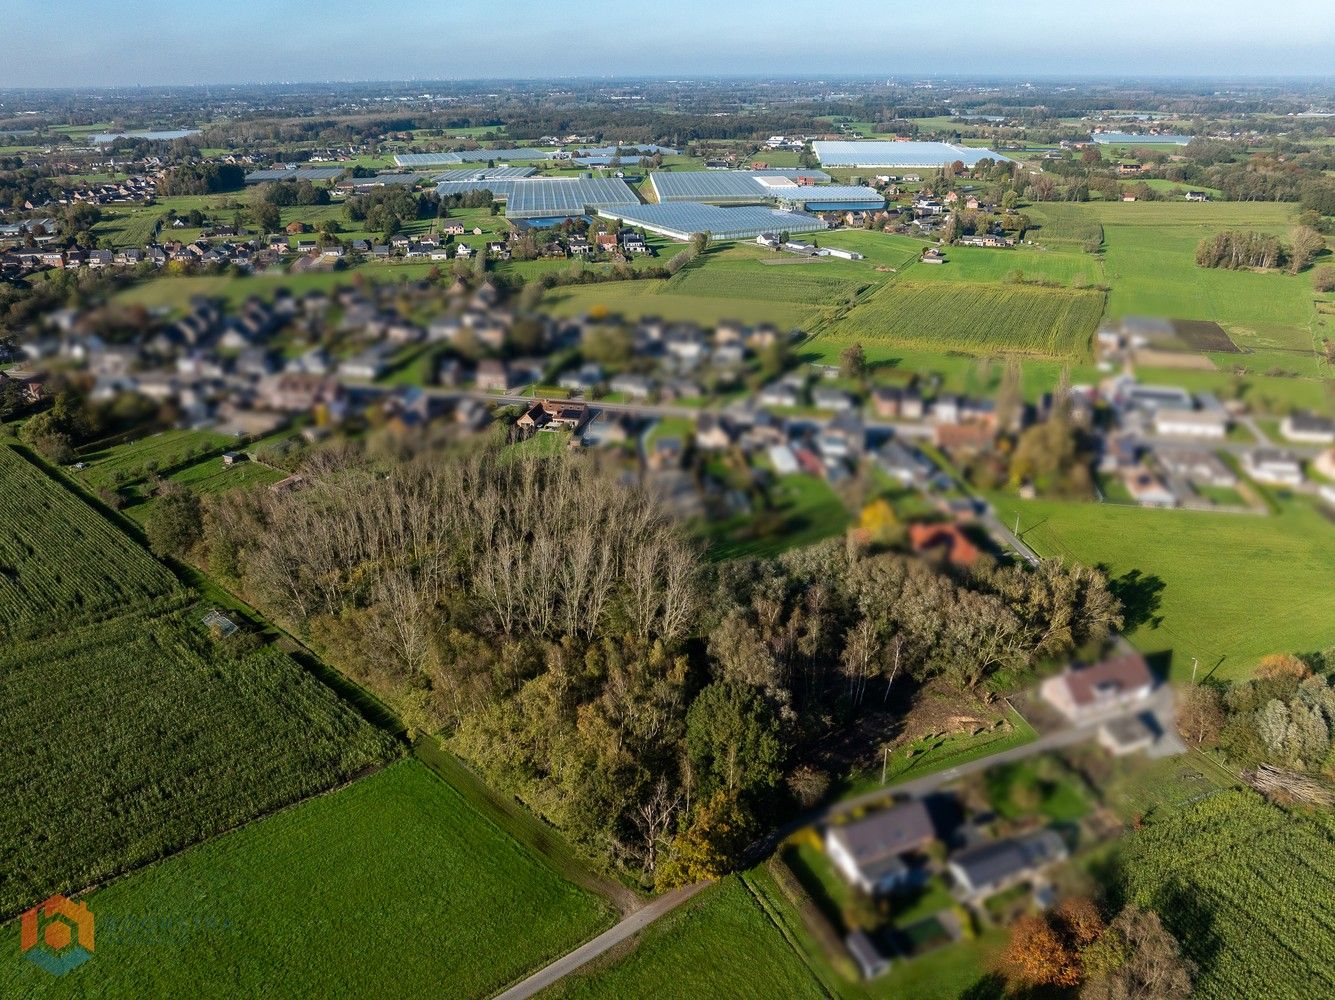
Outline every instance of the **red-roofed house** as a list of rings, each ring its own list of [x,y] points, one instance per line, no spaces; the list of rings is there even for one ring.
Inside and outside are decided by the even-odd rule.
[[[1150,697],[1155,681],[1141,653],[1129,650],[1089,667],[1069,670],[1044,682],[1041,688],[1042,697],[1073,721],[1080,721],[1110,710],[1129,707]]]
[[[973,564],[980,556],[980,551],[955,524],[948,523],[928,524],[919,523],[909,525],[908,529],[909,541],[914,551],[920,554],[941,552],[951,564],[967,566]]]

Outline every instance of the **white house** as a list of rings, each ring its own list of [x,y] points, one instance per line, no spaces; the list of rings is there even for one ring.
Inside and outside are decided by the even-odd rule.
[[[1068,670],[1043,682],[1040,689],[1042,697],[1072,721],[1079,722],[1106,712],[1129,707],[1144,701],[1153,691],[1154,679],[1143,656],[1132,650],[1117,655],[1092,666]]]
[[[1255,449],[1243,455],[1243,466],[1246,473],[1258,482],[1278,485],[1297,486],[1302,484],[1304,477],[1300,461],[1292,454],[1276,449]]]
[[[1335,422],[1326,417],[1304,412],[1298,412],[1285,417],[1281,423],[1281,432],[1287,440],[1304,443],[1322,445],[1335,443]]]
[[[1223,440],[1227,434],[1228,424],[1228,416],[1224,411],[1206,410],[1180,409],[1174,407],[1156,408],[1153,416],[1155,432],[1162,436],[1203,438],[1215,440]]]
[[[922,801],[914,799],[872,814],[856,821],[827,828],[825,837],[827,853],[837,869],[851,884],[871,895],[890,891],[906,883],[912,875],[908,856],[924,848],[936,839],[934,825]]]

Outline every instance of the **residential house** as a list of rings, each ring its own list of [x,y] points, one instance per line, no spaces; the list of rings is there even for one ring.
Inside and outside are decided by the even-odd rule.
[[[876,461],[886,473],[906,487],[919,486],[927,482],[935,470],[931,463],[911,446],[892,436],[881,445],[876,454]]]
[[[589,418],[589,408],[586,403],[544,399],[535,402],[517,421],[517,426],[527,430],[552,430],[567,429],[577,433],[584,425]]]
[[[1300,461],[1293,454],[1277,449],[1258,448],[1244,454],[1242,462],[1244,471],[1256,481],[1273,485],[1300,486],[1305,479]]]
[[[1153,691],[1155,681],[1143,656],[1135,650],[1127,649],[1095,665],[1068,670],[1043,682],[1040,688],[1042,697],[1073,722],[1080,722],[1105,713],[1128,708],[1145,701]]]
[[[1143,467],[1130,467],[1122,470],[1123,483],[1133,499],[1143,507],[1168,508],[1177,507],[1178,497],[1168,485],[1158,476]]]
[[[504,362],[492,359],[485,359],[478,362],[475,379],[476,388],[485,391],[506,391],[510,385],[510,374]]]
[[[981,551],[964,533],[958,525],[951,523],[936,523],[932,524],[917,523],[909,525],[908,534],[910,544],[914,551],[921,555],[938,555],[955,566],[972,566],[981,555]]]
[[[1160,407],[1154,411],[1153,419],[1156,434],[1169,437],[1193,437],[1222,440],[1226,437],[1229,423],[1228,414],[1222,410],[1201,410]]]
[[[981,844],[957,851],[948,858],[947,867],[955,882],[969,899],[981,899],[1033,878],[1046,867],[1065,859],[1068,853],[1062,838],[1053,830],[1041,830],[1029,834]]]
[[[929,812],[921,801],[914,799],[871,814],[859,820],[827,827],[825,837],[826,851],[834,865],[849,882],[869,895],[883,894],[904,886],[912,881],[911,857],[931,844],[937,838]]]
[[[1281,432],[1287,440],[1308,444],[1323,445],[1335,444],[1335,423],[1330,418],[1306,412],[1296,412],[1285,417],[1282,421],[1280,427]]]

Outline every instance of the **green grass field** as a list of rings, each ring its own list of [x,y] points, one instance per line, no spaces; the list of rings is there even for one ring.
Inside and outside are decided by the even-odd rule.
[[[86,467],[73,473],[79,481],[92,489],[136,481],[155,471],[165,471],[206,453],[220,452],[236,443],[234,438],[206,430],[182,430],[163,431],[133,441],[108,447],[91,446],[82,450],[79,457]]]
[[[906,278],[889,283],[863,299],[851,311],[823,329],[820,338],[841,343],[861,342],[873,362],[888,350],[902,346],[933,350],[953,349],[975,354],[1014,353],[1079,360],[1088,355],[1090,339],[1103,311],[1103,293],[1022,285],[910,280]]]
[[[93,959],[59,980],[19,959],[16,925],[5,927],[0,992],[30,997],[253,996],[485,997],[588,938],[611,922],[611,912],[595,897],[572,886],[472,809],[456,791],[414,760],[403,763],[196,848],[92,894],[87,900],[97,922],[97,949]],[[785,982],[786,968],[774,972],[776,985]]]
[[[148,610],[28,643],[11,644],[0,656],[0,738],[8,749],[0,769],[0,791],[7,805],[0,823],[0,849],[10,861],[0,873],[0,914],[10,914],[55,892],[80,888],[134,868],[342,780],[389,755],[388,742],[290,658],[267,646],[246,653],[238,637],[214,642],[201,622],[205,609],[188,603],[173,612]]]
[[[642,933],[629,953],[615,952],[553,986],[542,995],[549,1000],[640,997],[692,1000],[702,997],[825,997],[825,991],[740,877],[732,876],[709,889]]]
[[[848,798],[942,771],[1025,744],[1037,738],[1037,733],[1025,719],[1011,708],[1004,713],[1004,720],[975,734],[963,732],[925,737],[897,748],[886,757],[885,780],[883,785],[881,769],[877,767],[850,775],[836,789],[836,798]]]
[[[1274,651],[1304,652],[1329,647],[1335,618],[1335,546],[1329,544],[1332,526],[1307,500],[1280,501],[1280,514],[1267,517],[1174,510],[1154,510],[1106,504],[1019,500],[1005,494],[992,497],[1002,521],[1010,526],[1018,513],[1023,539],[1043,556],[1059,556],[1106,567],[1115,581],[1120,581],[1133,615],[1129,636],[1146,654],[1169,653],[1173,677],[1190,676],[1193,656],[1199,659],[1201,675],[1247,677],[1259,657]]]
[[[770,489],[768,507],[720,521],[707,521],[698,525],[697,529],[707,543],[709,558],[717,560],[777,555],[789,549],[811,544],[842,533],[852,519],[844,503],[825,480],[801,472],[777,478]]]
[[[253,294],[269,300],[278,289],[286,289],[295,295],[311,291],[329,291],[340,285],[351,285],[354,274],[361,274],[368,280],[383,284],[422,279],[431,271],[433,264],[415,261],[395,264],[368,263],[356,268],[295,274],[259,274],[236,277],[225,275],[163,275],[119,291],[111,301],[121,305],[136,305],[175,312],[185,311],[193,297],[200,295],[225,301],[234,310]]]
[[[819,316],[820,310],[812,306],[776,300],[673,294],[662,279],[649,279],[557,288],[549,291],[543,303],[554,315],[568,317],[589,313],[618,314],[630,319],[657,317],[671,321],[691,321],[711,326],[724,319],[751,324],[770,323],[782,329],[810,329]]]

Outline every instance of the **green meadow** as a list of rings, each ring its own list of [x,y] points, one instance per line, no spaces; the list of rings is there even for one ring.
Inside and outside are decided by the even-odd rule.
[[[1202,672],[1226,678],[1246,677],[1260,657],[1272,652],[1305,652],[1329,647],[1335,639],[1335,546],[1327,545],[1331,523],[1306,499],[1279,500],[1279,514],[1264,516],[1153,509],[1107,504],[1051,501],[1022,501],[1006,494],[992,497],[1002,521],[1011,526],[1018,515],[1022,538],[1042,556],[1062,557],[1106,568],[1129,611],[1129,637],[1147,654],[1168,654],[1173,677],[1189,676],[1196,656]]]
[[[460,794],[416,760],[409,760],[211,841],[90,894],[86,900],[97,921],[97,951],[90,961],[58,980],[19,957],[17,924],[4,927],[0,990],[5,996],[129,998],[148,996],[236,997],[267,996],[486,997],[608,926],[612,913],[599,899],[566,881],[468,805]]]

